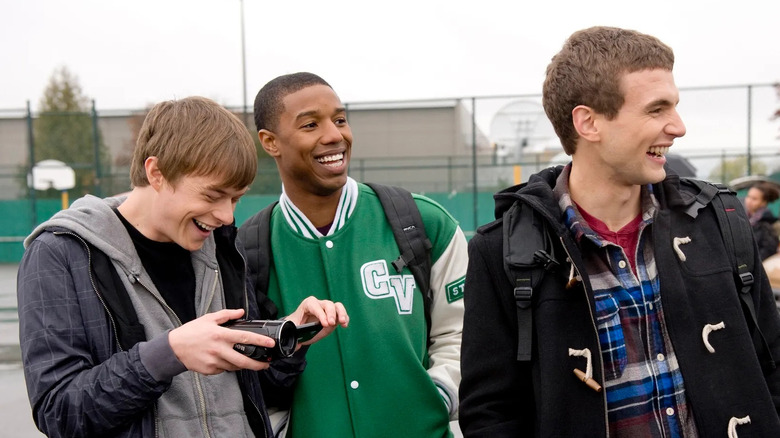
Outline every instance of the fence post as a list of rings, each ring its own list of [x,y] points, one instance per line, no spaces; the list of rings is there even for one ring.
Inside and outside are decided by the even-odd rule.
[[[747,175],[752,175],[752,155],[751,151],[752,145],[751,131],[752,125],[752,85],[748,85],[747,88]]]
[[[476,230],[478,222],[478,198],[477,175],[477,147],[476,140],[477,136],[476,113],[476,97],[471,97],[472,109],[472,153],[472,169],[473,191],[473,223],[472,230]]]
[[[31,230],[34,229],[37,224],[36,191],[32,184],[32,176],[33,168],[35,165],[34,140],[33,135],[33,123],[30,102],[28,99],[27,104],[27,113],[26,117],[28,133],[28,150],[30,162],[29,169],[29,178],[28,183],[29,195],[31,203]]]
[[[93,135],[94,157],[95,174],[94,185],[95,195],[102,198],[102,175],[100,161],[100,146],[98,126],[98,121],[95,102],[93,98],[91,113],[92,119]]]
[[[447,193],[452,193],[453,189],[453,164],[453,157],[448,155],[447,160]]]

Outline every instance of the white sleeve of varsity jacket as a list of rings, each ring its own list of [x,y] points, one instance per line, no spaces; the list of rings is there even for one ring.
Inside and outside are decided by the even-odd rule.
[[[461,342],[464,310],[463,293],[468,258],[466,238],[459,226],[445,251],[432,267],[431,278],[431,285],[434,295],[431,317],[431,330],[430,335],[432,343],[429,349],[429,374],[439,390],[449,411],[451,420],[457,419],[458,407],[458,388],[461,380],[460,363]]]

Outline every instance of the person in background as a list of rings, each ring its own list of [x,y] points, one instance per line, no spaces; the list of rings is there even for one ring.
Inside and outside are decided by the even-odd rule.
[[[743,275],[752,281],[737,285],[735,267],[726,249],[712,202],[691,215],[697,192],[665,169],[665,153],[687,131],[677,110],[679,93],[673,77],[673,50],[653,36],[614,27],[592,27],[573,33],[548,65],[543,88],[543,106],[571,162],[533,174],[527,182],[495,194],[497,220],[480,228],[469,243],[463,339],[460,425],[465,437],[651,437],[780,436],[780,370],[780,320],[767,278],[759,262]],[[537,268],[521,270],[505,262],[505,248],[534,255]],[[742,311],[746,301],[755,312]],[[749,243],[757,260],[757,247]]]
[[[749,221],[753,230],[753,235],[758,247],[761,260],[764,260],[777,253],[780,242],[775,226],[777,219],[768,208],[769,205],[780,197],[780,192],[774,184],[765,181],[761,181],[750,187],[745,197],[744,202]]]
[[[156,104],[147,115],[139,134],[130,171],[132,189],[126,196],[103,199],[87,195],[36,228],[24,242],[26,250],[18,270],[17,288],[21,350],[28,393],[36,426],[49,437],[176,437],[271,436],[272,432],[261,388],[285,388],[303,369],[254,360],[234,350],[237,343],[273,348],[274,340],[260,334],[223,327],[230,320],[258,317],[258,305],[247,281],[245,259],[236,241],[233,210],[256,176],[256,149],[250,133],[237,117],[213,101],[198,96]],[[288,318],[296,324],[318,321],[326,328],[311,343],[349,321],[342,304],[307,297],[297,306],[291,306]]]
[[[302,72],[276,77],[261,88],[254,102],[254,116],[262,148],[275,159],[283,186],[280,200],[271,213],[270,225],[261,222],[259,213],[242,224],[239,236],[247,245],[247,254],[263,248],[252,248],[250,234],[259,226],[270,232],[271,259],[267,295],[282,312],[289,311],[306,294],[343,303],[350,313],[350,329],[336,332],[306,353],[307,367],[294,389],[287,437],[389,437],[442,438],[450,435],[449,421],[456,418],[458,406],[459,363],[463,308],[462,293],[467,261],[465,236],[456,222],[440,205],[423,196],[414,195],[431,246],[431,286],[434,298],[427,327],[422,294],[407,266],[399,273],[390,264],[399,257],[399,249],[378,197],[371,188],[348,177],[353,138],[345,107],[329,84],[315,74]],[[253,276],[260,267],[249,265]]]

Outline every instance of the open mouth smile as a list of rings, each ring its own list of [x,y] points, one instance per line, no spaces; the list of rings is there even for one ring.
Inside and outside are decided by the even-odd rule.
[[[193,219],[193,223],[202,231],[206,232],[210,232],[217,228],[218,227],[210,226],[197,220],[198,219]]]
[[[343,153],[336,153],[338,154],[329,155],[317,158],[316,157],[316,161],[321,164],[328,167],[338,167],[343,163],[344,155]]]
[[[669,147],[663,147],[653,146],[655,147],[651,147],[648,151],[647,154],[653,156],[657,158],[660,158],[667,154]]]

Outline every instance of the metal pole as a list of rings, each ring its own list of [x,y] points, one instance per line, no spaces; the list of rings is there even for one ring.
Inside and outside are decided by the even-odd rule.
[[[752,154],[751,150],[752,146],[751,132],[752,120],[752,85],[747,85],[747,91],[748,95],[747,96],[747,175],[752,175]]]
[[[244,4],[243,0],[240,0],[241,31],[241,45],[242,53],[241,57],[242,61],[243,81],[243,105],[242,109],[244,121],[246,126],[249,127],[248,113],[247,100],[247,91],[246,68],[246,61],[245,36],[244,13]]]
[[[102,174],[100,160],[100,146],[97,115],[95,101],[93,98],[91,111],[92,121],[94,156],[95,176],[94,185],[95,195],[102,198]]]
[[[37,224],[36,193],[33,184],[33,169],[35,165],[34,140],[33,135],[32,116],[30,102],[28,99],[27,104],[27,117],[26,115],[28,132],[28,151],[30,159],[29,174],[29,196],[31,203],[31,231]]]
[[[476,115],[476,97],[471,97],[472,109],[472,172],[473,194],[473,230],[477,230],[478,220],[478,199],[477,176],[477,155],[476,151],[477,147],[476,140],[477,136]]]
[[[452,193],[453,189],[453,157],[448,155],[447,160],[447,193]]]

